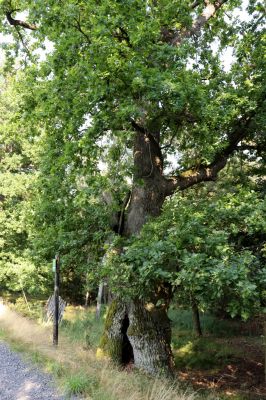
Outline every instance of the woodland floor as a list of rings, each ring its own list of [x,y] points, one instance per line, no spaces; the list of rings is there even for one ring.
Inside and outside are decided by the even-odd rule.
[[[262,322],[259,318],[246,323],[239,321],[222,320],[208,317],[202,317],[202,324],[204,335],[202,338],[196,338],[190,335],[192,326],[185,322],[184,326],[178,329],[178,323],[182,318],[182,313],[185,321],[189,318],[186,311],[181,312],[181,316],[178,317],[178,321],[173,321],[173,339],[175,360],[178,371],[177,375],[180,380],[184,382],[190,382],[196,390],[205,390],[212,389],[216,390],[220,393],[240,399],[266,399],[266,390],[264,370],[265,355]]]
[[[238,354],[242,353],[242,356],[232,356],[228,363],[221,368],[217,368],[214,370],[201,370],[195,369],[193,370],[185,368],[178,372],[178,377],[183,381],[192,383],[195,389],[215,389],[225,393],[228,395],[238,394],[251,399],[266,399],[266,391],[264,377],[264,364],[263,349],[261,345],[254,343],[244,337],[235,338],[219,340],[219,343],[228,347],[229,346]]]

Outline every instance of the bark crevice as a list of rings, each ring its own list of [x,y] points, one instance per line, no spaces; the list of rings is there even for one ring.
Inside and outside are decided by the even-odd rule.
[[[122,322],[122,326],[121,330],[122,336],[122,360],[121,358],[122,365],[126,366],[126,365],[135,363],[134,362],[134,354],[133,349],[127,334],[129,326],[129,318],[127,314],[126,313],[124,319]]]

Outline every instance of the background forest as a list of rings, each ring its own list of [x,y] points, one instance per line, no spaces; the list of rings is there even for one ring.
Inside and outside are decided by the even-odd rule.
[[[95,305],[99,286],[103,281],[109,293],[109,305],[100,346],[103,352],[120,363],[126,360],[153,374],[173,371],[173,349],[169,317],[174,321],[173,309],[192,311],[196,335],[202,335],[199,316],[210,315],[232,322],[262,320],[266,305],[266,237],[265,166],[266,146],[265,123],[265,9],[262,1],[175,1],[111,0],[71,1],[0,1],[3,63],[2,61],[0,83],[0,295],[47,299],[53,290],[52,260],[57,253],[61,258],[61,296],[71,304],[84,305],[87,297]],[[175,320],[182,327],[186,317]]]

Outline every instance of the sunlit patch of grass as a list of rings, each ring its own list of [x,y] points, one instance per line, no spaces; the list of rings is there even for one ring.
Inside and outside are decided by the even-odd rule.
[[[66,314],[62,322],[61,327],[62,332],[74,343],[79,343],[83,345],[84,349],[91,349],[96,350],[99,343],[99,340],[103,331],[103,319],[95,319],[95,308],[88,309],[82,308],[78,308],[77,313],[74,313],[74,307],[68,306],[66,309]]]
[[[222,321],[210,315],[201,314],[201,323],[204,336],[200,338],[196,337],[193,330],[193,324],[191,311],[182,309],[171,309],[169,315],[172,322],[172,345],[175,362],[177,369],[193,369],[217,371],[231,360],[238,355],[235,350],[226,345],[224,340],[219,341],[219,337],[225,338],[232,337],[236,331],[236,326],[230,321]]]
[[[28,318],[33,319],[40,322],[43,320],[44,314],[44,310],[46,302],[46,300],[44,299],[27,298],[27,303],[23,296],[16,296],[14,297],[9,299],[9,307],[20,314]]]
[[[188,341],[188,343],[178,349],[178,354],[183,355],[185,355],[192,354],[193,350],[193,343],[190,341]]]
[[[226,364],[234,355],[231,349],[222,343],[216,343],[215,340],[209,337],[205,338],[194,338],[183,337],[179,338],[176,338],[173,345],[173,351],[175,359],[176,368],[199,369],[206,370],[211,369],[220,368]]]
[[[84,314],[84,308],[80,306],[67,305],[64,311],[64,315],[63,318],[65,322],[69,323],[74,321],[78,318]]]

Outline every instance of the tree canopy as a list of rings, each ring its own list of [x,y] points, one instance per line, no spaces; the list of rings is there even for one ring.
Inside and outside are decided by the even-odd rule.
[[[262,1],[250,0],[245,6],[245,19],[239,10],[242,2],[235,0],[226,1],[154,0],[27,1],[1,0],[1,32],[13,35],[13,41],[4,44],[6,63],[2,70],[1,109],[1,168],[2,182],[0,188],[1,221],[4,227],[1,242],[1,262],[4,266],[3,273],[11,279],[10,267],[18,276],[26,263],[30,274],[37,267],[43,283],[49,276],[47,264],[58,250],[62,254],[65,284],[69,293],[82,295],[85,286],[106,278],[117,296],[153,301],[158,307],[169,302],[175,292],[179,302],[190,303],[192,298],[202,309],[223,307],[232,316],[247,318],[265,304],[265,207],[265,151],[266,147],[265,122],[265,25]],[[232,52],[230,64],[225,65],[224,56]]]

